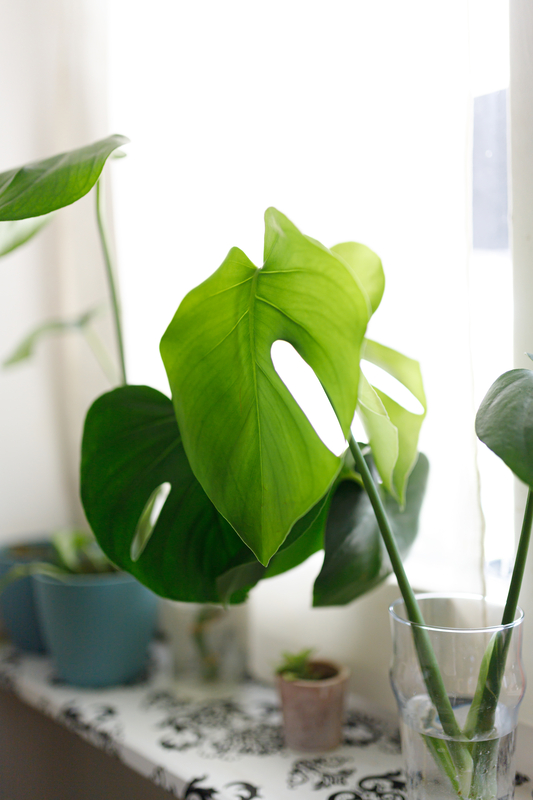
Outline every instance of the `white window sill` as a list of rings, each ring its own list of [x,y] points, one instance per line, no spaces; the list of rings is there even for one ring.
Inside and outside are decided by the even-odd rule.
[[[376,790],[376,798],[386,790],[387,777],[402,780],[402,763],[394,719],[357,697],[351,696],[345,744],[333,753],[323,756],[302,756],[281,746],[280,716],[276,694],[271,688],[252,682],[239,686],[214,688],[176,681],[171,676],[168,655],[164,647],[158,644],[154,649],[153,665],[146,680],[134,686],[95,690],[79,689],[55,681],[51,662],[47,657],[22,655],[9,646],[0,647],[0,685],[13,691],[25,702],[41,711],[178,797],[196,796],[192,788],[211,790],[220,800],[259,797],[269,800],[308,798],[328,800],[344,788],[346,792]],[[533,779],[533,728],[520,731],[517,769]],[[532,781],[516,788],[516,799],[531,797]],[[385,781],[379,789],[372,782],[378,775]]]

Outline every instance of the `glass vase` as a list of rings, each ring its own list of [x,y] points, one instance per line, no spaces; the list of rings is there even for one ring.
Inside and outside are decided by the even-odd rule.
[[[502,608],[478,596],[425,594],[417,598],[426,625],[417,625],[408,621],[403,600],[396,601],[389,609],[393,636],[392,686],[399,707],[402,747],[405,762],[409,800],[455,800],[459,797],[471,800],[511,800],[514,793],[514,755],[518,710],[526,687],[521,658],[523,612],[519,609],[513,624],[501,626]],[[445,693],[449,699],[457,725],[443,723],[431,697],[417,656],[423,642],[431,644],[441,674]],[[492,652],[498,652],[498,667],[491,661]],[[486,694],[488,685],[492,690],[493,700]],[[482,714],[475,713],[482,699]]]

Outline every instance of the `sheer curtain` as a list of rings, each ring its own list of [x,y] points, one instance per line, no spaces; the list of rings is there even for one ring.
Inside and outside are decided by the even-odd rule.
[[[2,124],[0,128],[0,171],[88,143],[108,134],[106,87],[105,0],[20,0],[1,4],[0,17],[4,37],[0,54]],[[84,413],[94,396],[108,388],[84,343],[74,336],[42,342],[31,361],[9,369],[0,369],[0,462],[2,477],[0,484],[0,543],[84,522],[78,496],[79,451]],[[106,292],[90,197],[59,213],[46,231],[29,244],[3,259],[0,265],[0,361],[4,360],[31,329],[50,318],[71,317],[94,305],[105,304]],[[107,323],[102,317],[100,333],[110,339]]]
[[[271,204],[279,208],[303,230],[328,245],[349,239],[365,242],[382,256],[387,279],[384,301],[371,325],[370,336],[421,361],[430,406],[420,445],[430,456],[431,476],[418,551],[424,561],[453,564],[453,570],[433,577],[450,588],[480,589],[481,527],[477,502],[473,384],[469,338],[468,262],[469,258],[471,103],[467,5],[460,0],[446,4],[335,1],[328,5],[297,0],[265,4],[200,2],[193,4],[154,0],[150,15],[123,0],[111,0],[110,81],[112,127],[131,137],[130,157],[116,169],[115,204],[130,378],[166,388],[157,342],[185,293],[219,266],[230,246],[237,244],[259,265],[261,261],[263,211]]]
[[[514,331],[514,367],[531,369],[531,362],[525,353],[530,352],[533,339],[533,316],[531,311],[533,302],[533,244],[531,235],[533,220],[533,150],[531,144],[533,140],[533,9],[527,0],[510,0],[511,69],[510,104],[511,128],[512,199],[515,320]],[[520,602],[525,612],[528,625],[524,642],[524,657],[526,673],[531,677],[533,668],[533,637],[531,633],[531,619],[533,615],[533,557],[530,552]],[[516,527],[519,534],[526,496],[526,487],[516,480]],[[533,724],[533,692],[527,691],[522,708],[522,718]]]
[[[377,0],[373,3],[336,0],[328,4],[298,0],[251,4],[241,0],[189,3],[154,0],[149,11],[125,0],[110,0],[110,117],[113,128],[131,137],[129,156],[117,169],[114,193],[130,379],[168,390],[158,351],[158,341],[185,293],[214,270],[232,245],[239,245],[257,265],[261,264],[263,211],[273,204],[304,231],[327,245],[350,239],[366,243],[382,257],[387,280],[385,296],[368,335],[421,361],[429,407],[420,445],[430,458],[431,473],[418,542],[407,567],[415,585],[473,592],[484,589],[483,556],[484,521],[481,513],[474,417],[479,396],[508,364],[493,359],[476,385],[472,329],[485,352],[494,352],[503,332],[496,318],[470,317],[472,301],[477,295],[470,268],[472,108],[472,50],[468,35],[476,3]],[[317,644],[323,639],[375,686],[371,656],[366,668],[355,665],[356,628],[360,643],[368,639],[364,616],[385,633],[387,610],[377,611],[368,597],[347,609],[309,610],[311,583],[320,566],[319,555],[293,573],[267,582],[252,593],[253,636],[258,670],[283,648]],[[503,288],[489,281],[487,304],[502,305]]]

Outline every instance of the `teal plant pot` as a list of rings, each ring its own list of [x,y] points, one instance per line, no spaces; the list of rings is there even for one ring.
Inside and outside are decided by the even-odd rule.
[[[0,614],[5,628],[12,642],[22,650],[39,653],[45,652],[45,646],[38,619],[34,595],[34,585],[30,576],[18,580],[6,588],[0,595]],[[13,566],[36,561],[54,562],[54,550],[48,541],[35,541],[33,542],[19,543],[0,548],[0,577],[7,573]]]
[[[149,644],[153,635],[156,621],[157,597],[127,573],[118,572],[96,575],[70,575],[61,580],[39,575],[34,576],[37,606],[43,636],[54,663],[59,678],[73,685],[89,687],[104,687],[128,682],[138,677],[146,666]]]

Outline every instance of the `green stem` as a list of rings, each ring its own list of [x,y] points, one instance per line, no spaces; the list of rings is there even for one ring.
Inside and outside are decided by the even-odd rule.
[[[502,619],[502,625],[506,625],[512,623],[515,619],[520,591],[524,574],[531,535],[533,516],[533,492],[530,487],[528,494],[517,552],[507,599]]]
[[[425,622],[405,572],[399,551],[378,490],[366,461],[356,441],[350,436],[349,446],[373,508],[405,605],[408,618],[414,624],[412,630],[422,674],[430,697],[437,711],[443,729],[447,736],[462,738],[462,732],[457,722],[445,688],[431,642],[424,626]]]
[[[482,688],[479,704],[473,703],[471,711],[468,716],[464,730],[465,734],[470,738],[480,734],[487,734],[492,731],[504,673],[509,648],[512,636],[512,629],[508,628],[498,632],[491,646],[492,650],[485,676],[482,668],[479,679],[482,683]],[[533,491],[529,489],[517,552],[507,599],[502,618],[502,625],[509,625],[515,620],[519,596],[523,578],[531,536],[533,517]]]
[[[96,182],[96,212],[98,227],[103,253],[110,294],[112,309],[120,361],[121,380],[122,386],[127,384],[125,360],[120,310],[114,275],[114,271],[103,218],[100,179]]]

